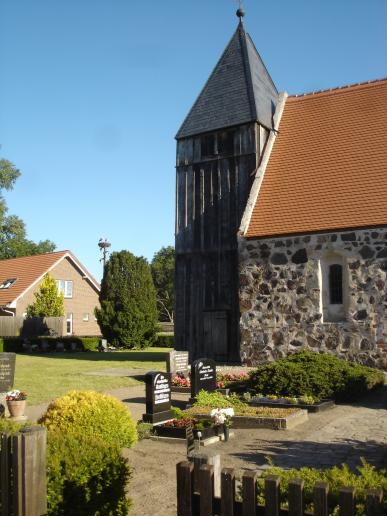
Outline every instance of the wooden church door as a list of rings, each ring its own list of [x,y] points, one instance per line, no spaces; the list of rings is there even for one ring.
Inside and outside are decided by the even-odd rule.
[[[203,313],[203,349],[206,350],[212,350],[213,356],[214,359],[220,361],[227,361],[228,351],[228,315],[227,311],[208,311]]]

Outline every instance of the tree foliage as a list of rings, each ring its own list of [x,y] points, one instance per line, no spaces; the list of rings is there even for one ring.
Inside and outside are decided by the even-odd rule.
[[[27,317],[59,317],[64,316],[65,312],[64,305],[64,297],[63,292],[58,293],[56,282],[52,276],[48,272],[44,277],[40,285],[39,291],[35,293],[35,302],[27,307]]]
[[[158,318],[156,302],[156,292],[153,283],[149,265],[143,257],[137,257],[127,251],[113,252],[105,266],[99,297],[101,308],[94,311],[103,336],[111,343],[116,346],[128,348],[141,348],[151,345],[155,338]]]
[[[174,291],[174,280],[175,252],[174,247],[169,246],[167,247],[163,247],[155,254],[151,263],[151,269],[153,281],[157,292],[157,304],[159,312],[159,317],[160,321],[165,321],[174,322],[174,302],[175,298]]]
[[[7,214],[8,210],[6,202],[3,195],[4,190],[8,191],[12,190],[17,179],[20,175],[20,171],[9,161],[4,159],[0,159],[0,259],[4,259],[51,252],[55,249],[55,245],[49,240],[44,240],[36,243],[26,238],[26,230],[25,223],[17,216]]]

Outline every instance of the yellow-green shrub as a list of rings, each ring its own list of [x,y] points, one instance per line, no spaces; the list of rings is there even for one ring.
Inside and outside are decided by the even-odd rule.
[[[114,397],[93,391],[71,391],[64,396],[53,401],[49,406],[46,412],[39,421],[50,430],[58,429],[63,432],[77,432],[87,436],[101,438],[105,443],[110,443],[119,447],[131,447],[137,440],[137,433],[136,426],[127,408],[118,400]]]

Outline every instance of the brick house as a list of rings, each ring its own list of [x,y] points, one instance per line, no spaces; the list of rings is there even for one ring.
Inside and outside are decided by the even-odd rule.
[[[35,299],[34,294],[39,290],[40,282],[48,271],[57,282],[58,290],[63,291],[65,311],[63,335],[96,336],[100,335],[100,330],[94,316],[94,308],[99,305],[99,297],[100,285],[74,255],[69,250],[5,260],[0,260],[0,316],[25,316],[28,305],[32,304]]]
[[[243,12],[238,9],[239,25],[177,134],[176,193],[176,295],[175,348],[190,351],[190,359],[206,356],[225,362],[242,362],[251,365],[282,357],[303,347],[326,352],[377,367],[387,368],[387,79],[296,96],[278,92],[242,21]]]

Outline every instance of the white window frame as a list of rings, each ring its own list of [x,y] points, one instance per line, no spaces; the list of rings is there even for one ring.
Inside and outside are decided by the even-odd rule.
[[[90,314],[88,313],[83,313],[83,320],[84,322],[88,322],[90,319]]]
[[[63,292],[64,296],[64,298],[73,298],[73,281],[71,280],[56,280],[58,290],[58,294],[59,293]]]
[[[72,335],[73,333],[73,313],[67,313],[66,316],[66,334],[68,335]]]

